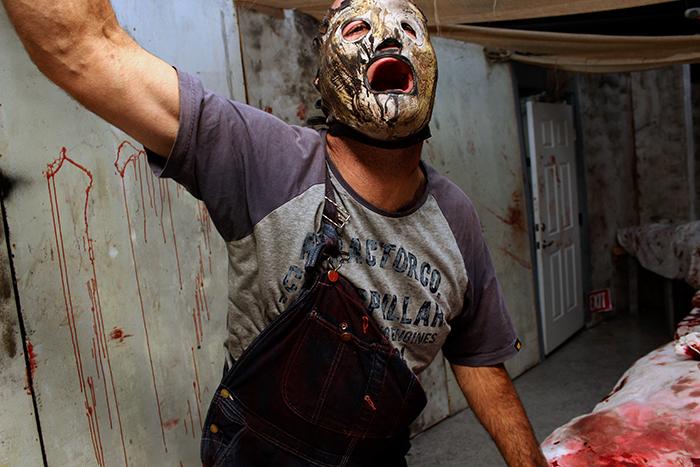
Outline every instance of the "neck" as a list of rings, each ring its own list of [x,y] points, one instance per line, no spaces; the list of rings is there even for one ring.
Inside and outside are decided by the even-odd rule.
[[[371,146],[343,137],[326,134],[327,150],[331,160],[346,182],[364,199],[375,207],[388,212],[395,212],[411,206],[421,196],[426,182],[424,174],[420,167],[422,143],[403,149],[384,149]]]

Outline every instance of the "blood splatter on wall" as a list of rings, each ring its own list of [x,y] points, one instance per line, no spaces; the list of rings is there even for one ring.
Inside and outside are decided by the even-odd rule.
[[[49,465],[83,466],[148,465],[200,466],[198,453],[200,432],[209,401],[219,381],[224,361],[227,259],[224,246],[201,203],[171,181],[159,180],[151,172],[144,149],[133,140],[80,107],[39,73],[26,55],[4,13],[0,10],[0,42],[4,43],[0,64],[0,87],[3,91],[0,109],[0,171],[13,182],[11,194],[3,199],[21,311],[17,309],[8,272],[9,259],[0,255],[0,341],[3,350],[0,366],[5,377],[0,385],[0,404],[4,417],[0,424],[0,465],[42,465],[40,435]],[[207,87],[240,100],[244,98],[236,18],[232,3],[222,0],[169,2],[114,2],[122,25],[143,45],[178,68],[200,76]],[[37,409],[40,433],[35,419],[33,403]]]

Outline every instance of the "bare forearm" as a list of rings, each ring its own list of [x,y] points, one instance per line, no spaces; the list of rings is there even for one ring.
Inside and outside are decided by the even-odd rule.
[[[41,72],[90,110],[127,133],[159,154],[167,156],[177,134],[179,113],[179,97],[177,75],[172,67],[139,46],[120,26],[109,0],[2,0],[17,33],[30,56]]]
[[[462,390],[467,398],[470,407],[494,440],[509,466],[546,466],[547,462],[542,454],[528,418],[509,377],[503,366],[469,368],[454,365],[453,369]]]
[[[69,69],[79,75],[81,65],[89,62],[89,57],[95,47],[103,47],[108,41],[125,42],[130,40],[118,24],[109,0],[2,0],[9,16],[19,36],[32,59],[45,74]]]

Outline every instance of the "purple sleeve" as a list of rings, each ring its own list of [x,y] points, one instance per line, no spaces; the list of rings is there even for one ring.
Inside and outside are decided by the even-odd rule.
[[[520,344],[506,307],[502,292],[494,270],[490,254],[481,230],[481,225],[475,209],[468,197],[450,181],[436,174],[439,180],[436,184],[435,197],[453,232],[463,258],[469,283],[465,294],[463,308],[460,314],[450,321],[451,331],[443,347],[443,353],[451,363],[466,366],[483,366],[499,364],[510,358],[520,350]]]
[[[183,186],[194,196],[204,202],[217,229],[226,241],[237,240],[251,233],[254,225],[272,211],[316,182],[319,172],[323,174],[323,158],[317,156],[324,153],[318,133],[313,130],[292,126],[269,114],[244,104],[233,101],[205,90],[198,79],[186,73],[178,71],[180,95],[180,122],[176,140],[167,160],[146,150],[151,167],[157,176],[172,179]]]
[[[517,353],[521,347],[506,307],[500,285],[496,277],[491,258],[478,223],[473,235],[473,246],[470,257],[465,262],[468,266],[467,271],[470,282],[465,297],[462,313],[450,323],[452,328],[443,349],[444,354],[451,363],[466,366],[484,366],[502,363]]]

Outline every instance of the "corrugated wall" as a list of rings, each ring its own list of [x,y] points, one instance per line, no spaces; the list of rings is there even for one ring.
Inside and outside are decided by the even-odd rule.
[[[199,431],[208,403],[222,372],[226,300],[226,252],[202,205],[171,182],[158,181],[150,174],[143,151],[127,136],[87,112],[49,82],[34,68],[0,9],[0,167],[11,192],[3,199],[21,310],[16,309],[8,281],[4,240],[2,262],[2,311],[3,343],[0,360],[3,377],[0,387],[0,465],[42,465],[31,395],[35,397],[49,466],[173,465],[198,466]],[[201,77],[208,87],[244,100],[237,26],[232,3],[226,0],[158,2],[154,0],[124,0],[113,2],[123,25],[142,45],[177,66]],[[33,379],[33,387],[25,387],[25,356]],[[19,335],[18,316],[23,320],[27,335]]]

